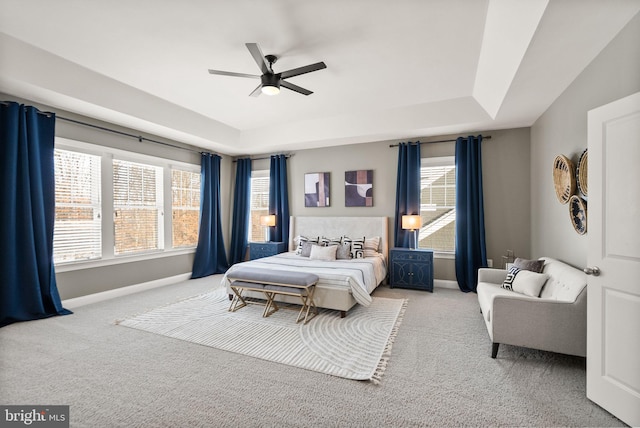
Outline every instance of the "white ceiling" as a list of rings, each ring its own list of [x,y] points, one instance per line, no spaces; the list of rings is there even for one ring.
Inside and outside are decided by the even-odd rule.
[[[230,155],[253,154],[354,143],[490,130],[531,125],[640,9],[640,0],[259,0],[139,0],[135,1],[41,0],[0,0],[0,92],[12,95]],[[276,72],[324,61],[327,69],[291,78],[291,82],[315,92],[307,97],[284,89],[278,96],[248,97],[257,84],[256,80],[207,74],[207,68],[260,75],[259,69],[246,48],[244,43],[257,42],[265,54],[277,54]]]

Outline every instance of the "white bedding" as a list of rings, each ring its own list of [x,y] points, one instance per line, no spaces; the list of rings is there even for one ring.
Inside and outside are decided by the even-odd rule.
[[[229,269],[223,278],[221,284],[230,290],[227,274],[242,266],[249,266],[277,270],[300,271],[309,272],[318,275],[319,281],[316,287],[343,287],[349,289],[354,299],[363,306],[369,306],[372,300],[370,295],[377,286],[384,280],[387,271],[385,259],[382,255],[360,259],[328,261],[313,260],[296,254],[293,251],[272,256],[236,264]]]

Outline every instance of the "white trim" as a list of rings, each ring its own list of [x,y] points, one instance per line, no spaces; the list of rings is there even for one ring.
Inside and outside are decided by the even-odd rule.
[[[456,281],[448,280],[434,279],[434,287],[440,288],[453,289],[459,289],[458,283]]]
[[[432,250],[434,251],[434,258],[441,259],[446,259],[455,260],[455,253],[451,252],[445,252],[436,250]]]
[[[64,264],[59,264],[55,265],[55,270],[57,273],[115,265],[125,263],[136,262],[157,259],[167,257],[173,257],[182,255],[195,253],[197,247],[186,247],[184,248],[174,249],[162,251],[162,250],[133,255],[123,255],[115,256],[112,258],[105,258],[96,260],[78,261],[71,262]]]
[[[78,308],[78,307],[128,295],[155,288],[180,282],[190,279],[192,274],[189,273],[182,274],[138,284],[132,285],[106,291],[64,300],[62,302],[63,307],[70,309]]]

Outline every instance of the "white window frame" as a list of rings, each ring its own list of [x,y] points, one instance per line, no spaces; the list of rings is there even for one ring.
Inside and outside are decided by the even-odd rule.
[[[102,212],[102,258],[88,261],[78,261],[56,264],[55,268],[56,272],[64,272],[145,260],[176,256],[177,255],[195,253],[195,247],[172,248],[172,233],[171,216],[164,216],[163,226],[161,232],[164,236],[164,249],[148,253],[127,254],[115,256],[114,251],[114,226],[113,215],[108,213],[113,213],[113,190],[112,161],[114,157],[119,159],[163,167],[163,212],[171,212],[172,207],[171,190],[171,167],[200,173],[200,165],[183,162],[156,157],[69,139],[61,137],[55,137],[55,148],[56,148],[101,156]]]
[[[254,188],[253,184],[253,180],[257,178],[270,178],[270,170],[268,169],[264,170],[252,170],[251,177],[252,182],[251,191],[251,197],[253,197]],[[247,230],[248,236],[248,242],[255,241],[264,241],[264,232],[260,239],[252,239],[252,233],[253,225],[251,219],[251,213],[249,219],[248,232]],[[251,201],[250,204],[250,211],[253,211],[251,207]]]
[[[443,157],[423,158],[421,160],[421,168],[428,167],[455,166],[455,156],[441,156]],[[454,239],[454,251],[448,251],[438,250],[434,249],[434,257],[438,258],[449,259],[455,259],[455,237]],[[421,211],[428,208],[421,203]],[[455,198],[452,205],[455,207]],[[422,195],[422,189],[421,192]]]
[[[200,180],[202,184],[201,169],[198,167],[196,167],[172,164],[169,170],[169,174],[168,174],[170,181],[169,187],[172,192],[172,172],[175,170],[186,172],[196,173],[200,174]],[[170,207],[171,205],[170,211],[172,219],[171,224],[171,228],[170,235],[173,240],[173,196],[171,193]],[[185,246],[175,247],[172,242],[171,247],[175,249],[196,248],[197,244],[197,238],[196,243],[191,246]],[[198,228],[197,233],[199,233],[200,216],[198,214]],[[201,200],[199,206],[197,209],[199,214],[201,204]]]
[[[155,206],[139,206],[138,208],[143,209],[153,208],[157,210],[156,213],[157,235],[156,248],[152,249],[143,250],[127,253],[115,254],[115,241],[114,244],[114,257],[120,258],[135,255],[141,255],[151,253],[163,252],[165,248],[165,204],[164,191],[166,180],[164,180],[164,167],[146,160],[132,160],[127,156],[116,156],[112,158],[112,163],[110,171],[113,173],[114,165],[114,161],[120,161],[144,167],[154,168],[156,177],[156,193],[155,198],[156,202]],[[135,206],[116,206],[113,203],[111,211],[113,214],[115,224],[115,214],[118,209],[136,208]],[[114,228],[114,240],[115,238],[115,226]]]
[[[93,177],[97,179],[95,183],[91,178],[88,182],[92,183],[92,202],[87,204],[80,204],[73,202],[63,203],[62,206],[67,206],[71,208],[91,208],[94,212],[94,221],[99,227],[98,233],[99,235],[97,242],[92,240],[86,241],[92,243],[98,254],[93,257],[78,258],[71,260],[59,260],[55,263],[59,264],[82,262],[93,260],[100,260],[102,257],[102,229],[101,225],[102,211],[102,196],[101,175],[101,171],[92,171],[99,174]],[[100,156],[76,150],[70,150],[56,146],[55,150],[86,156],[91,156],[97,159],[98,164],[96,169],[100,170],[101,166],[101,161]],[[57,223],[57,208],[56,213],[55,231],[57,231],[59,225],[63,226],[66,222]],[[61,243],[68,242],[70,237],[67,236]],[[62,229],[67,229],[72,226],[68,224]],[[74,253],[77,257],[78,250],[74,249]],[[56,191],[56,209],[58,196]],[[54,233],[54,249],[56,243]],[[54,252],[54,257],[56,256],[57,252]],[[87,180],[83,181],[87,184]],[[63,233],[63,236],[67,235]]]

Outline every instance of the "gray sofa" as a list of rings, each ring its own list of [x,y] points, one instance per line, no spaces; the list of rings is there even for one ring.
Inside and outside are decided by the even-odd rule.
[[[492,358],[496,358],[500,343],[586,357],[586,325],[587,277],[582,271],[555,259],[543,257],[544,263],[543,274],[547,274],[548,278],[541,290],[539,297],[535,297],[509,290],[501,287],[509,272],[501,269],[480,268],[478,272],[477,294],[481,312],[488,330],[489,336],[492,342]]]

